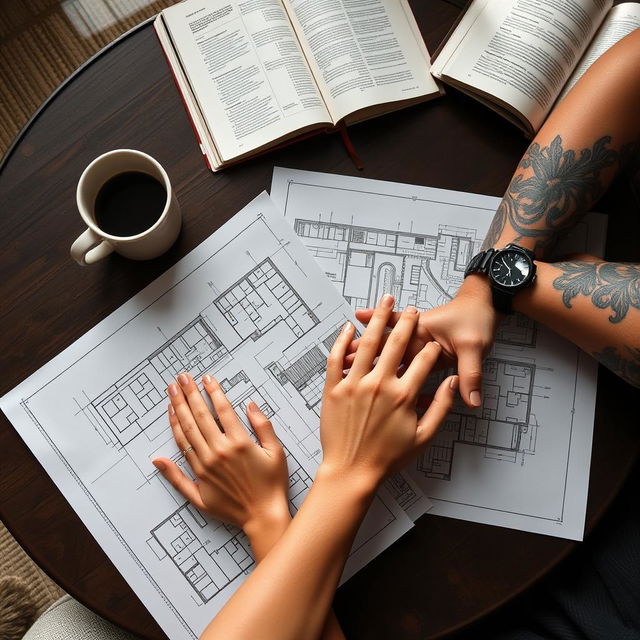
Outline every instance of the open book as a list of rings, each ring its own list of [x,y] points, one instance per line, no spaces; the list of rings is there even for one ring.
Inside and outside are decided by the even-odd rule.
[[[276,146],[319,131],[326,131],[404,107],[441,94],[440,90],[430,74],[429,56],[407,0],[186,0],[161,12],[154,24],[210,168],[216,170]]]
[[[562,98],[595,60],[620,39],[640,26],[640,4],[635,2],[622,3],[612,8],[613,0],[472,0],[434,57],[431,74],[484,103],[524,130],[531,138],[542,125],[555,104]]]

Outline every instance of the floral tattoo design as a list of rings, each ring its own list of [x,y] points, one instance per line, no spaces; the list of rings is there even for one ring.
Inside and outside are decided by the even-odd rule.
[[[523,157],[497,211],[483,244],[483,250],[495,245],[507,221],[519,236],[515,241],[525,237],[536,238],[535,251],[549,249],[552,243],[583,214],[600,196],[604,189],[600,176],[602,170],[618,162],[622,153],[609,148],[612,136],[603,136],[594,143],[591,149],[585,148],[578,152],[571,149],[564,150],[561,136],[557,135],[548,147],[533,142]],[[540,228],[539,221],[544,221],[544,226]]]
[[[553,287],[557,290],[562,291],[562,299],[565,306],[570,309],[572,299],[579,295],[590,296],[593,305],[601,309],[611,309],[610,322],[617,323],[625,318],[630,308],[640,309],[640,265],[599,261],[595,262],[571,261],[557,263],[553,265],[563,273],[553,281]]]

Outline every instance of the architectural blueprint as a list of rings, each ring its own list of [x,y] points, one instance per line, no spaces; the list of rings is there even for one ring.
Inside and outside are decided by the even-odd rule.
[[[321,456],[319,436],[319,407],[326,357],[338,330],[353,312],[318,267],[266,194],[262,194],[180,262],[0,400],[0,406],[103,548],[170,638],[177,640],[196,638],[255,564],[244,533],[208,517],[183,500],[153,467],[150,460],[161,455],[173,458],[188,474],[192,473],[173,440],[166,415],[166,386],[184,369],[198,380],[206,372],[215,375],[247,427],[245,408],[252,399],[272,421],[286,451],[290,483],[289,494],[292,513],[298,508],[310,485]],[[412,481],[399,476],[382,488],[357,535],[343,578],[350,576],[413,526],[403,509],[420,504],[420,492]]]
[[[596,363],[574,346],[525,317],[514,314],[499,328],[493,348],[484,363],[482,408],[473,410],[458,402],[435,438],[411,469],[412,477],[434,503],[431,513],[575,539],[583,538],[595,401]],[[271,196],[339,292],[354,309],[374,306],[385,292],[394,295],[399,310],[411,304],[424,311],[448,302],[462,282],[467,261],[477,252],[499,202],[498,198],[417,186],[275,168]],[[596,255],[602,250],[605,233],[604,217],[592,213],[575,230],[566,251],[587,251]]]

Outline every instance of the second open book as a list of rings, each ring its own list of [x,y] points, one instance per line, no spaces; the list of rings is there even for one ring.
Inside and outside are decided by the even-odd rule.
[[[311,133],[332,130],[341,123],[349,124],[437,96],[441,92],[430,74],[429,56],[407,0],[186,0],[163,11],[155,22],[156,29],[210,168],[214,170]]]
[[[499,113],[533,137],[557,102],[563,98],[591,64],[610,47],[640,25],[640,3],[627,1],[612,8],[613,0],[472,0],[434,58],[431,72],[434,76],[471,95]]]

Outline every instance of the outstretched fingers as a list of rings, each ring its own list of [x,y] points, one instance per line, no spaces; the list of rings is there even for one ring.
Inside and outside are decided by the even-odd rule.
[[[466,405],[472,408],[477,408],[481,406],[482,370],[482,364],[483,356],[481,348],[469,346],[458,350],[458,372],[460,380],[460,394]]]
[[[343,376],[345,355],[355,332],[355,327],[351,322],[347,322],[339,333],[329,354],[327,361],[327,368],[326,375],[325,390],[331,389],[342,380]]]
[[[221,425],[224,430],[224,434],[230,438],[237,440],[248,439],[249,435],[226,396],[218,381],[212,376],[208,374],[203,377],[203,385],[210,398]],[[222,435],[219,430],[217,434]]]
[[[451,409],[453,405],[459,382],[458,376],[454,375],[446,378],[439,386],[429,407],[418,422],[416,438],[419,447],[423,447],[427,445],[429,441],[437,431]]]
[[[271,422],[260,409],[256,403],[252,401],[247,405],[247,416],[262,448],[267,449],[280,448],[281,444],[276,435]]]
[[[411,397],[417,396],[423,384],[436,365],[441,354],[442,349],[439,343],[432,341],[426,344],[415,356],[407,368],[401,379]]]
[[[356,318],[363,324],[368,325],[376,309],[360,309],[355,311]],[[390,314],[387,324],[387,327],[392,328],[396,325],[402,314],[401,312],[394,312]],[[361,338],[358,338],[352,342],[347,351],[347,354],[355,354],[358,348]]]
[[[188,406],[188,408],[199,430],[203,437],[211,447],[221,435],[220,430],[195,381],[188,373],[184,372],[178,375],[177,380]]]
[[[374,359],[378,356],[384,334],[390,317],[393,312],[394,299],[391,295],[385,294],[381,299],[373,314],[369,323],[362,337],[359,341],[359,345],[351,368],[348,377],[355,378],[361,377],[370,372],[373,367]]]
[[[187,443],[184,447],[176,438],[179,447],[183,450],[190,447],[196,451],[197,455],[201,458],[206,455],[209,445],[205,439],[191,410],[182,389],[182,381],[181,384],[171,383],[167,389],[171,404],[169,411],[171,425],[174,432],[174,438],[177,434],[175,424],[177,422],[179,432],[183,435]]]
[[[174,462],[166,458],[159,458],[152,461],[154,465],[165,478],[182,496],[193,504],[199,509],[206,511],[206,506],[203,501],[197,484],[183,473]]]
[[[408,306],[403,313],[390,334],[386,335],[386,339],[380,353],[380,356],[376,365],[376,370],[388,374],[396,374],[411,340],[418,321],[418,310],[412,306]]]

